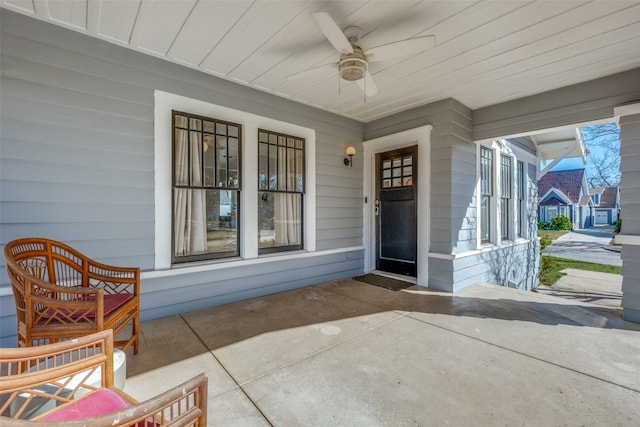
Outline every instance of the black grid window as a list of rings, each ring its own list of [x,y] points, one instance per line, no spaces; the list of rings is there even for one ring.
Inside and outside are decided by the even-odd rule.
[[[513,196],[512,187],[512,158],[505,155],[501,155],[500,164],[500,183],[501,181],[500,190],[501,190],[500,197],[501,223],[500,227],[502,240],[508,240],[510,236],[511,210],[511,200]]]
[[[173,248],[172,259],[175,263],[208,259],[240,256],[238,219],[240,215],[239,198],[241,187],[241,125],[183,112],[173,111],[173,168],[172,181],[173,195],[172,224],[173,228],[172,241]]]
[[[261,129],[258,133],[258,227],[259,253],[303,249],[303,219],[305,180],[305,139]]]
[[[480,167],[480,188],[481,186],[480,215],[481,242],[486,243],[490,242],[491,229],[490,231],[491,218],[490,213],[491,199],[493,195],[493,151],[486,147],[480,146],[480,156],[481,160]]]

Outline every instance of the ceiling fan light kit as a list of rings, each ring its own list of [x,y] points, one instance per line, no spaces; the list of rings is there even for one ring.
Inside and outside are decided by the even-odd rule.
[[[354,52],[350,54],[346,54],[342,56],[338,64],[339,73],[341,78],[348,81],[356,81],[364,78],[368,69],[368,63],[362,49],[354,45]]]

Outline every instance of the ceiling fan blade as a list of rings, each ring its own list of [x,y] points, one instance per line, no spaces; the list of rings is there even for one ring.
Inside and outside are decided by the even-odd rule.
[[[371,97],[377,95],[378,91],[377,86],[370,72],[367,71],[364,78],[357,81],[358,86],[362,89],[365,93],[367,97]]]
[[[336,49],[342,54],[353,53],[353,49],[350,43],[342,31],[328,13],[324,12],[316,12],[312,14],[317,24],[325,36]]]
[[[285,77],[288,80],[294,80],[310,76],[331,70],[336,70],[337,66],[337,62],[329,63],[314,67],[305,70]]]
[[[390,43],[372,48],[364,52],[369,62],[384,61],[400,57],[414,55],[429,50],[435,46],[435,36],[424,36]]]

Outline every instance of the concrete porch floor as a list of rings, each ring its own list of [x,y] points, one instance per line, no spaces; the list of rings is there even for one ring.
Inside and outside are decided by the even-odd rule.
[[[489,285],[478,285],[452,295],[415,287],[395,292],[347,279],[142,323],[140,354],[128,353],[126,392],[142,401],[205,370],[209,377],[209,426],[379,426],[608,425],[640,425],[640,325],[622,321],[619,310],[549,296]]]

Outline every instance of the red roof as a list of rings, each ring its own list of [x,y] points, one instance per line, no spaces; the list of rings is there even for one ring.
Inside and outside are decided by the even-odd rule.
[[[577,204],[581,196],[581,192],[585,170],[583,169],[577,169],[575,170],[557,171],[549,172],[542,177],[538,182],[538,196],[539,198],[545,195],[550,189],[554,188],[561,191],[563,193],[570,199],[572,203]]]
[[[607,208],[612,209],[616,207],[616,203],[618,187],[609,187],[605,188],[600,198],[600,203],[599,208]]]
[[[584,205],[588,205],[591,200],[591,197],[588,195],[583,195],[579,203],[579,205],[583,206]]]

